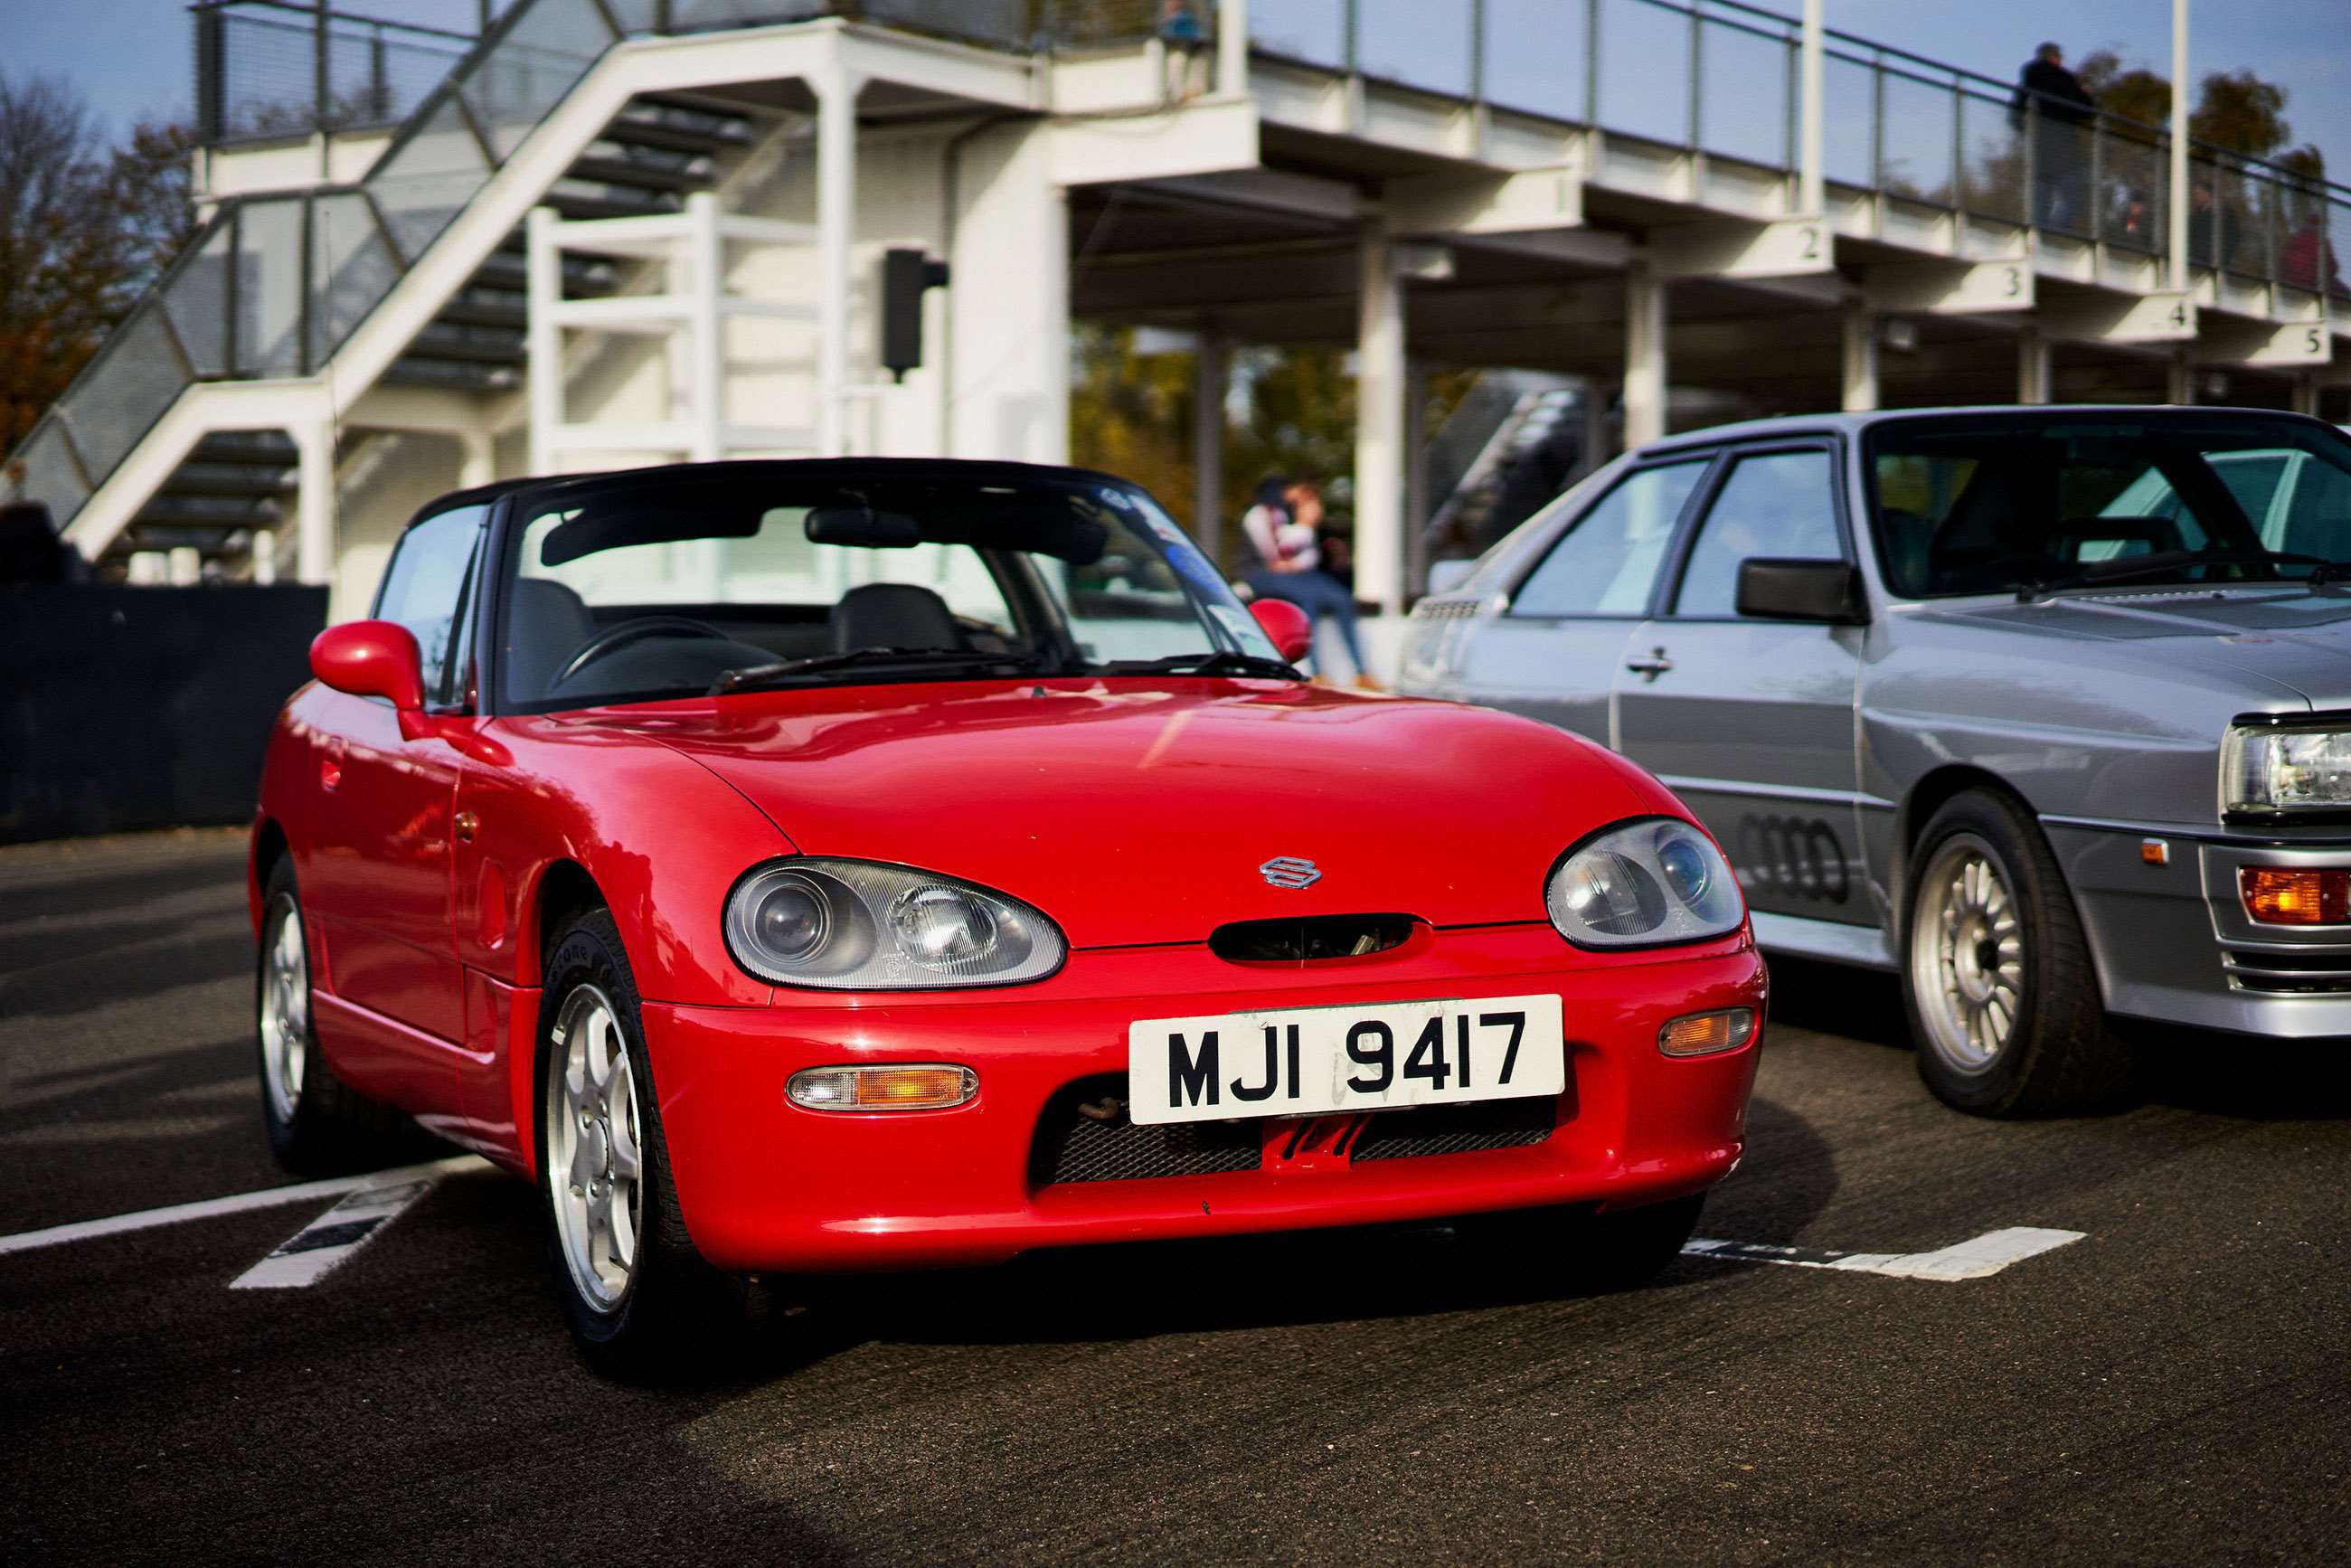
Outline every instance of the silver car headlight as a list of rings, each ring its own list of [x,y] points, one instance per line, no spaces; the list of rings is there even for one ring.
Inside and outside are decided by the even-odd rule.
[[[2351,807],[2351,730],[2294,727],[2287,725],[2233,726],[2224,738],[2221,758],[2221,804],[2224,814],[2339,811]]]
[[[1740,927],[1745,915],[1743,900],[1728,863],[1708,835],[1679,819],[1654,818],[1624,822],[1593,834],[1561,859],[1546,883],[1545,902],[1552,924],[1569,942],[1586,947],[1629,947],[1690,942],[1728,935]]]
[[[1043,914],[1013,899],[960,881],[901,866],[858,861],[794,857],[758,866],[738,880],[726,899],[723,929],[736,963],[757,977],[778,984],[842,989],[921,989],[1008,984],[1041,978],[1057,971],[1067,954],[1066,939]]]

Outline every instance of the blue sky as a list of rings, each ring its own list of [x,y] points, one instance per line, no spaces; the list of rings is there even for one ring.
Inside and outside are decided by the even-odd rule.
[[[190,20],[180,0],[0,0],[0,65],[11,70],[57,73],[71,80],[118,133],[141,114],[184,112],[192,102]],[[2063,43],[2073,58],[2107,46],[2129,59],[2168,69],[2170,0],[1827,0],[1828,25],[2007,80],[2044,37]],[[2289,89],[2288,115],[2299,140],[2318,141],[2337,181],[2351,180],[2351,0],[2196,0],[2192,72],[2248,67]],[[341,0],[344,8],[441,26],[471,26],[475,0]],[[1457,0],[1412,0],[1412,10],[1436,14]],[[1557,0],[1563,16],[1581,16],[1581,0]],[[1798,0],[1781,0],[1770,7],[1793,12]],[[1521,16],[1534,7],[1517,0],[1511,8]]]

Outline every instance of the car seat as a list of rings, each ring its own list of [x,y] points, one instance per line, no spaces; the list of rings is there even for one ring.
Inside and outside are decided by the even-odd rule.
[[[506,626],[506,678],[511,697],[532,702],[547,697],[564,665],[599,630],[592,615],[578,593],[561,582],[547,579],[520,578],[515,582]]]
[[[841,652],[867,647],[956,649],[968,645],[947,604],[935,591],[918,585],[872,582],[849,590],[834,606],[828,619],[828,642],[831,651]]]

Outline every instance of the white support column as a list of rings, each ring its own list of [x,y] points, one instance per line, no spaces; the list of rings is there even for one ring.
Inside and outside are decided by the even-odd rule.
[[[2174,290],[2185,290],[2189,285],[2189,235],[2190,202],[2189,158],[2189,0],[2173,0],[2170,100],[2168,265],[2168,286]]]
[[[1426,591],[1429,545],[1428,528],[1434,509],[1427,457],[1429,378],[1426,365],[1416,360],[1406,360],[1405,427],[1405,470],[1404,515],[1405,528],[1405,592],[1415,597]]]
[[[1799,212],[1804,216],[1816,216],[1824,214],[1823,61],[1823,0],[1804,0],[1802,20],[1799,165]]]
[[[857,100],[863,78],[844,68],[835,68],[810,83],[819,98],[818,168],[818,219],[820,259],[819,453],[827,456],[846,455],[849,441],[850,319],[851,270],[856,212]]]
[[[1358,423],[1355,460],[1354,507],[1355,591],[1358,598],[1377,604],[1384,613],[1398,613],[1403,609],[1405,436],[1406,388],[1403,286],[1395,267],[1395,247],[1384,217],[1365,222],[1359,235],[1360,295],[1357,389]]]
[[[2321,384],[2319,372],[2306,370],[2296,374],[2294,379],[2291,403],[2291,412],[2314,417],[2319,414]]]
[[[1221,96],[1236,98],[1246,95],[1249,89],[1249,0],[1220,0],[1217,16],[1217,70],[1216,91]]]
[[[1627,452],[1665,436],[1667,380],[1667,287],[1651,259],[1637,256],[1627,264],[1625,277],[1626,296],[1625,359],[1623,384],[1623,444]]]
[[[272,529],[259,529],[254,533],[250,546],[251,564],[251,581],[257,586],[274,585],[277,577],[277,536]]]
[[[1228,358],[1227,344],[1214,333],[1202,331],[1196,350],[1194,396],[1193,448],[1195,487],[1192,531],[1203,552],[1223,570],[1223,447]]]
[[[331,420],[315,419],[299,423],[289,432],[297,445],[298,469],[297,578],[304,585],[323,586],[332,584],[335,571],[336,464],[336,431]]]
[[[1862,299],[1846,299],[1842,313],[1841,408],[1849,413],[1871,412],[1879,408],[1879,364],[1881,317]]]
[[[2195,403],[2194,377],[2193,369],[2187,351],[2182,350],[2174,353],[2166,364],[2166,402],[2170,404],[2186,406]]]
[[[725,243],[720,232],[718,197],[715,192],[704,191],[689,194],[684,202],[689,233],[684,244],[686,278],[680,280],[687,291],[687,384],[689,406],[684,416],[690,434],[689,455],[694,462],[715,462],[724,454],[725,351],[722,332],[722,307],[726,286],[724,265]]]
[[[1068,462],[1070,431],[1070,265],[1068,194],[1054,178],[1051,127],[1007,125],[967,144],[962,167],[967,204],[955,225],[948,298],[950,350],[941,362],[951,383],[945,396],[949,455],[1056,464]]]
[[[488,429],[476,426],[456,433],[460,447],[458,483],[460,488],[472,488],[491,484],[496,479],[496,447],[495,436]]]
[[[1576,477],[1580,478],[1596,470],[1612,459],[1608,438],[1608,405],[1604,382],[1597,377],[1585,377],[1583,381],[1580,401],[1582,421],[1581,445]]]
[[[2027,323],[2018,333],[2018,403],[2030,405],[2047,404],[2051,400],[2052,364],[2050,345],[2041,328],[2035,323]]]
[[[562,329],[555,308],[562,300],[561,259],[554,238],[559,215],[550,207],[535,207],[527,222],[527,340],[530,470],[537,476],[554,472],[556,434],[564,418],[565,380]]]

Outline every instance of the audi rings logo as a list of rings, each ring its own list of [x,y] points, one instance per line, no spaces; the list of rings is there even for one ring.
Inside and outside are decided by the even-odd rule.
[[[1312,861],[1301,858],[1282,856],[1264,862],[1258,869],[1266,883],[1274,887],[1300,891],[1321,880],[1322,874]]]
[[[1831,824],[1823,820],[1757,815],[1742,818],[1738,830],[1735,859],[1743,881],[1751,881],[1759,889],[1812,901],[1843,904],[1850,895],[1850,875],[1843,846]]]

